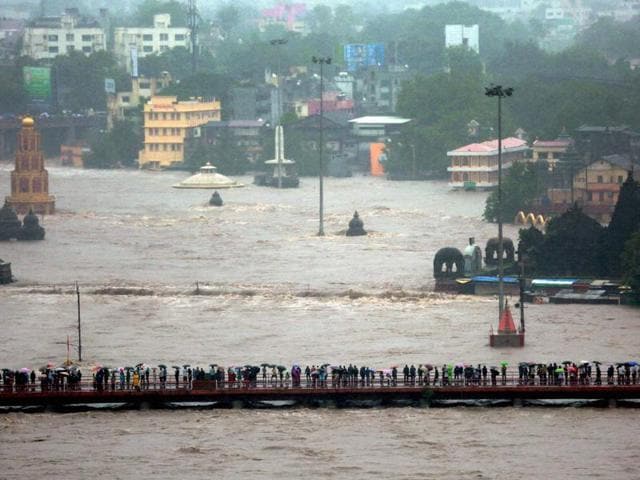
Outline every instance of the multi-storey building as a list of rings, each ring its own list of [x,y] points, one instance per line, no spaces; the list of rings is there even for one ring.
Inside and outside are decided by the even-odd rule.
[[[52,59],[59,55],[67,54],[73,51],[79,51],[87,55],[106,49],[106,38],[104,30],[97,20],[85,18],[78,15],[77,10],[69,8],[61,17],[45,17],[34,20],[24,31],[23,44],[21,54],[37,60],[44,59]]]
[[[490,189],[498,186],[498,139],[477,143],[469,144],[446,153],[451,159],[451,166],[446,169],[451,173],[449,186],[455,189],[463,188],[468,189]],[[529,148],[525,140],[512,137],[502,139],[502,170],[508,170],[514,162],[525,159]]]
[[[144,146],[139,155],[139,168],[159,169],[178,166],[184,162],[184,141],[187,136],[200,136],[199,127],[211,121],[221,121],[221,106],[219,101],[215,100],[206,101],[201,98],[185,101],[178,101],[176,96],[154,96],[144,105]]]
[[[156,14],[153,27],[120,27],[114,29],[114,54],[119,64],[126,67],[128,72],[132,72],[132,49],[135,56],[141,58],[149,55],[161,53],[177,47],[189,48],[190,40],[189,29],[185,27],[172,27],[170,14]]]
[[[562,134],[554,140],[535,140],[532,145],[532,161],[546,161],[549,166],[549,170],[554,170],[561,156],[566,153],[568,149],[574,142],[572,138],[565,134]]]

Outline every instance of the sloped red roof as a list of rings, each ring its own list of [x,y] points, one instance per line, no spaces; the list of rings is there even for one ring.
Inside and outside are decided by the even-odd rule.
[[[500,319],[499,324],[498,333],[516,333],[516,329],[510,309],[507,303],[504,308]]]
[[[498,139],[490,140],[480,143],[474,143],[460,147],[448,153],[488,153],[495,152],[497,155],[498,149]],[[510,137],[502,139],[502,150],[524,147],[528,147],[526,141],[515,137]]]

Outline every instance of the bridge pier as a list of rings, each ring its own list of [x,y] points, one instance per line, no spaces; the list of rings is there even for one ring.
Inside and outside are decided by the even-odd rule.
[[[610,398],[608,401],[608,407],[611,408],[617,408],[617,400],[614,398]]]

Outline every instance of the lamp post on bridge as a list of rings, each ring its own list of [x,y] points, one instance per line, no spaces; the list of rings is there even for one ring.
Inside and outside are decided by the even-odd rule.
[[[319,148],[319,227],[318,236],[324,236],[323,217],[323,66],[331,64],[331,57],[320,57],[312,56],[312,63],[320,65],[320,130],[319,135],[320,139]]]
[[[502,98],[512,96],[513,92],[513,88],[509,87],[504,88],[500,85],[492,85],[489,87],[485,87],[485,95],[498,98],[498,207],[497,211],[498,229],[498,272],[499,304],[499,316],[501,317],[504,306],[504,292],[503,277],[504,273],[503,260],[503,235],[502,212],[502,130],[501,126],[502,102]]]

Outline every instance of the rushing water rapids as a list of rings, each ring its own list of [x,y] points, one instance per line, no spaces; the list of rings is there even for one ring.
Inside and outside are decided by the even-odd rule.
[[[66,335],[75,336],[76,309],[73,282],[79,280],[82,290],[83,348],[87,366],[96,361],[114,367],[136,362],[209,364],[353,362],[378,367],[409,363],[590,360],[617,361],[639,358],[638,310],[617,306],[527,305],[527,346],[522,350],[493,350],[488,347],[488,327],[497,321],[497,302],[492,298],[433,294],[432,259],[441,246],[464,247],[471,235],[482,245],[497,229],[481,220],[485,193],[451,192],[440,182],[389,182],[377,178],[326,179],[325,237],[318,237],[318,181],[304,178],[300,189],[282,190],[254,187],[221,192],[226,205],[220,209],[206,205],[211,191],[170,189],[186,174],[50,168],[51,190],[57,197],[58,214],[44,218],[46,241],[0,243],[0,258],[11,262],[18,283],[0,288],[1,319],[0,367],[34,366],[64,359]],[[98,412],[81,414],[0,415],[0,478],[31,478],[47,474],[57,478],[129,478],[133,476],[167,478],[298,478],[303,474],[332,478],[639,478],[640,464],[637,460],[639,409],[489,409],[398,409],[359,410],[193,411]],[[347,238],[342,234],[354,210],[358,210],[371,236]],[[0,166],[0,195],[8,194],[10,165]],[[507,225],[505,233],[516,241],[516,228]]]

